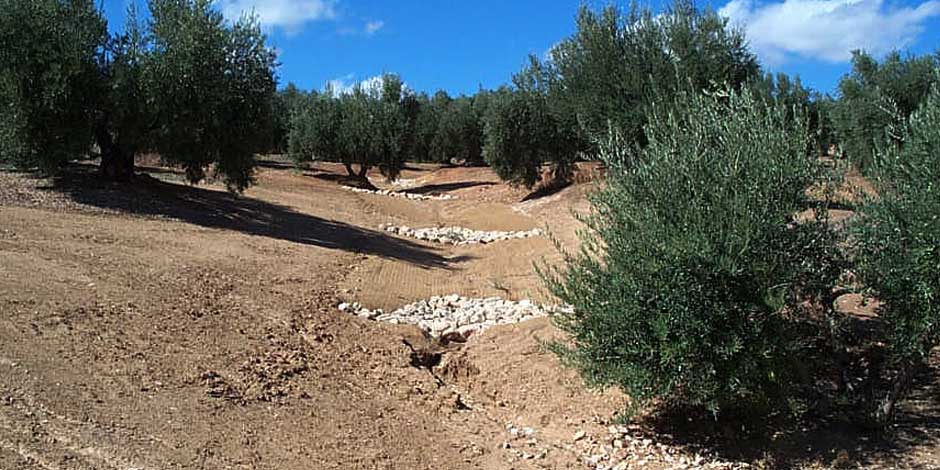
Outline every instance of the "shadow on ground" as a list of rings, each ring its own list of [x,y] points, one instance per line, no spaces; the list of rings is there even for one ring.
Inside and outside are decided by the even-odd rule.
[[[402,192],[414,194],[424,194],[446,192],[461,189],[482,186],[491,186],[497,184],[493,182],[470,181],[468,182],[459,182],[451,183],[431,184],[407,189],[400,191]]]
[[[408,164],[405,164],[402,168],[402,170],[405,170],[419,172],[428,172],[435,171],[435,168],[424,168]]]
[[[376,231],[299,212],[287,207],[256,199],[232,195],[228,193],[157,180],[149,175],[139,175],[132,184],[116,184],[101,180],[95,167],[75,165],[53,180],[53,184],[38,189],[59,192],[82,204],[137,215],[167,217],[205,227],[222,229],[333,249],[378,256],[407,262],[429,268],[455,269],[455,265],[468,260],[468,257],[445,257],[434,249]]]
[[[256,158],[255,162],[257,167],[263,168],[276,169],[293,169],[298,168],[297,165],[290,161],[283,158],[276,158],[272,156],[267,158]]]
[[[524,197],[520,202],[525,202],[549,196],[553,195],[572,185],[569,181],[562,183],[551,183],[542,185]]]
[[[715,455],[722,460],[746,462],[761,468],[856,468],[872,466],[879,468],[939,469],[937,461],[926,461],[911,454],[918,449],[937,449],[940,444],[940,403],[938,399],[940,380],[940,359],[935,354],[930,367],[925,367],[918,376],[911,395],[903,402],[893,425],[888,430],[876,431],[858,421],[859,409],[835,409],[809,415],[800,420],[772,419],[744,425],[744,420],[726,419],[715,421],[707,413],[676,410],[646,421],[658,440]]]

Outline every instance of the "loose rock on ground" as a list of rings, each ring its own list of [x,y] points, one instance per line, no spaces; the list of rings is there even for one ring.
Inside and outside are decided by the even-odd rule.
[[[416,239],[451,245],[485,244],[502,241],[535,237],[544,234],[539,228],[526,231],[482,231],[459,227],[442,227],[414,228],[406,226],[388,226],[383,229],[388,232]]]
[[[391,312],[386,312],[381,309],[367,309],[356,303],[342,303],[337,307],[342,311],[351,313],[363,318],[397,324],[414,324],[433,337],[454,336],[465,339],[475,333],[493,326],[515,323],[552,314],[556,312],[569,312],[571,307],[540,306],[529,300],[511,301],[496,297],[484,298],[467,298],[456,295],[438,296],[403,306]]]
[[[381,195],[385,196],[415,200],[451,200],[458,199],[454,196],[450,195],[432,195],[418,194],[399,191],[395,191],[382,189],[378,190],[372,190],[352,187],[350,186],[342,186],[343,188],[353,192],[360,193]]]
[[[505,425],[508,439],[499,447],[510,455],[510,462],[521,460],[539,460],[554,452],[563,450],[577,455],[586,470],[617,470],[640,469],[651,467],[678,470],[706,469],[717,470],[742,470],[752,468],[749,464],[725,461],[714,455],[709,455],[675,446],[659,443],[648,437],[637,425],[610,425],[606,434],[594,437],[581,430],[576,432],[569,443],[546,441],[535,428],[522,426],[510,422]]]

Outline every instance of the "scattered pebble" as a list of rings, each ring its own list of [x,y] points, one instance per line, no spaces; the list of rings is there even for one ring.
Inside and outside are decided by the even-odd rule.
[[[650,467],[676,469],[712,469],[733,470],[754,468],[747,463],[722,461],[718,456],[707,456],[684,449],[655,442],[649,438],[636,426],[613,425],[608,428],[608,435],[600,438],[588,437],[584,431],[578,431],[573,438],[575,450],[587,468],[595,470],[615,470],[638,469]]]

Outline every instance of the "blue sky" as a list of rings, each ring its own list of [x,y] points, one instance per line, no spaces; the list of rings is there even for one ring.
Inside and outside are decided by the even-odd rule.
[[[386,72],[399,73],[411,88],[431,93],[441,88],[452,94],[475,92],[479,87],[494,88],[509,81],[512,74],[522,66],[528,53],[542,55],[556,42],[574,32],[574,20],[579,0],[486,0],[468,1],[446,0],[217,0],[217,6],[231,18],[252,7],[262,17],[272,46],[280,52],[280,84],[292,81],[304,89],[321,89],[328,81],[344,87]],[[721,0],[707,4],[731,19],[732,23],[745,30],[751,44],[766,69],[800,76],[807,85],[824,92],[833,92],[840,76],[848,71],[849,50],[860,47],[879,55],[896,48],[916,54],[932,52],[940,48],[940,0],[786,0],[768,1],[746,0]],[[134,1],[144,6],[145,0],[102,0],[111,28],[120,30],[127,5]],[[590,0],[588,5],[603,5],[600,0]],[[650,5],[657,10],[662,3],[656,0]]]

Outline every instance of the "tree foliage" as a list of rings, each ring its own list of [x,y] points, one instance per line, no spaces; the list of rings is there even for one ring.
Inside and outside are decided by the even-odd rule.
[[[858,272],[862,280],[884,304],[878,316],[887,328],[890,361],[887,365],[898,371],[893,384],[878,405],[876,416],[883,422],[889,421],[894,413],[895,404],[907,391],[916,368],[926,362],[930,350],[940,343],[940,211],[940,93],[933,91],[901,134],[902,146],[887,145],[877,156],[872,169],[878,183],[879,195],[862,207],[860,221],[855,231],[858,248]]]
[[[839,142],[848,158],[864,171],[872,166],[876,151],[876,145],[887,138],[897,144],[900,139],[901,128],[907,119],[921,104],[937,79],[937,68],[940,64],[936,56],[903,57],[897,52],[890,54],[880,63],[864,51],[853,52],[851,73],[842,78],[839,84],[840,97],[832,110],[831,116]]]
[[[273,72],[277,56],[265,44],[265,38],[255,17],[247,16],[230,26],[208,0],[150,0],[152,18],[150,28],[153,41],[145,71],[157,126],[155,140],[160,156],[170,163],[183,166],[191,182],[205,178],[205,171],[212,163],[231,189],[242,190],[251,182],[255,152],[262,151],[268,135],[276,83]]]
[[[98,64],[102,59],[102,46],[107,39],[106,23],[92,0],[38,0],[34,1],[0,0],[0,127],[0,159],[21,166],[36,166],[52,171],[72,158],[87,154],[91,143],[97,92],[99,88]]]
[[[639,142],[643,140],[642,131],[650,105],[668,103],[679,89],[706,90],[727,85],[737,87],[758,76],[759,68],[755,57],[747,48],[745,39],[741,33],[727,27],[727,20],[711,10],[700,11],[690,2],[680,0],[660,15],[655,15],[651,9],[632,6],[627,13],[612,4],[596,12],[582,5],[577,18],[577,32],[557,45],[550,51],[551,75],[551,90],[578,118],[587,133],[600,136],[607,132],[609,123],[620,129],[629,140]]]
[[[556,347],[592,384],[621,386],[639,405],[653,400],[704,406],[714,412],[740,404],[785,405],[788,387],[798,380],[802,341],[798,328],[804,301],[825,297],[841,271],[833,233],[823,221],[795,223],[793,215],[807,205],[805,189],[820,175],[814,156],[808,154],[804,118],[791,119],[782,105],[767,105],[748,91],[729,91],[714,95],[680,94],[668,115],[653,113],[645,130],[649,144],[641,148],[617,133],[600,146],[600,155],[611,170],[604,187],[591,196],[593,211],[582,218],[587,226],[580,252],[567,255],[565,268],[543,271],[555,295],[575,309],[556,318],[559,326],[571,335],[569,345]]]
[[[575,160],[584,152],[592,153],[594,139],[614,127],[630,142],[645,143],[643,127],[654,106],[667,105],[679,90],[707,90],[727,85],[737,88],[758,76],[759,68],[755,57],[748,51],[744,37],[738,32],[727,27],[727,20],[710,10],[700,11],[690,2],[680,0],[662,15],[655,15],[650,8],[633,7],[626,13],[612,4],[597,12],[584,5],[578,12],[576,33],[553,47],[546,61],[533,57],[514,81],[520,94],[511,105],[502,106],[503,113],[488,113],[495,120],[486,124],[495,134],[487,134],[487,160],[505,179],[530,186],[538,180],[539,165],[552,162],[559,171],[555,176],[564,179]],[[546,136],[553,139],[540,144],[535,141]],[[524,124],[519,119],[537,119]]]
[[[290,140],[290,152],[293,159],[299,163],[320,160],[342,162],[350,174],[364,180],[369,169],[376,167],[389,179],[396,179],[404,163],[410,140],[409,130],[414,119],[413,102],[400,77],[387,73],[376,88],[357,85],[350,93],[339,93],[331,89],[322,94],[312,95],[299,106],[292,118]],[[354,171],[353,164],[358,166],[358,172]]]
[[[584,142],[572,115],[559,106],[560,102],[552,100],[548,88],[548,77],[538,60],[533,57],[530,61],[530,66],[514,77],[514,87],[502,89],[492,96],[487,112],[485,123],[485,140],[483,155],[486,161],[503,180],[530,187],[541,181],[543,165],[552,165],[554,178],[558,182],[567,181],[571,174],[577,157],[584,147]]]
[[[298,87],[292,81],[283,89],[278,91],[274,97],[273,106],[273,117],[272,132],[270,146],[270,150],[276,153],[287,153],[289,148],[289,142],[291,122],[292,116],[303,102],[308,93]]]
[[[112,37],[107,34],[105,20],[90,0],[44,0],[25,2],[4,0],[0,7],[0,58],[0,91],[8,105],[3,112],[3,158],[25,167],[35,165],[52,170],[89,151],[93,139],[101,152],[103,172],[120,180],[132,176],[134,154],[143,150],[155,150],[168,162],[183,167],[191,183],[201,181],[210,167],[223,177],[230,190],[241,191],[251,182],[255,154],[269,138],[275,82],[275,54],[265,45],[265,37],[255,17],[247,16],[233,23],[226,22],[209,0],[149,0],[150,20],[142,25],[132,7],[125,32]]]
[[[832,103],[831,99],[803,86],[799,77],[792,78],[784,73],[771,74],[767,73],[761,77],[754,79],[747,86],[754,92],[755,96],[769,103],[774,103],[785,108],[789,119],[805,117],[813,152],[825,152],[833,141],[833,135],[831,120],[829,119]]]
[[[415,161],[445,163],[459,161],[468,164],[479,164],[483,162],[482,152],[484,119],[490,91],[480,90],[475,96],[461,96],[453,98],[443,91],[439,91],[429,98],[425,93],[414,96],[416,111],[414,126],[411,132],[412,140],[407,153],[409,158]]]
[[[440,112],[434,139],[431,148],[436,161],[443,162],[459,161],[474,164],[482,163],[483,131],[483,112],[476,97],[461,96],[449,102],[444,111]]]

